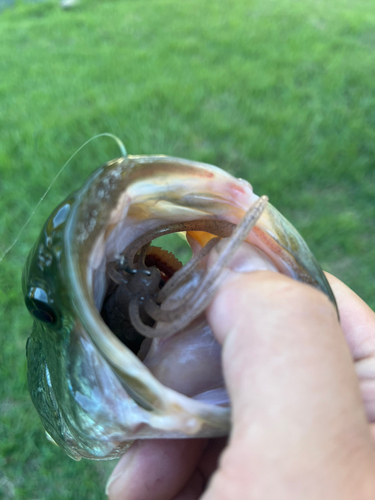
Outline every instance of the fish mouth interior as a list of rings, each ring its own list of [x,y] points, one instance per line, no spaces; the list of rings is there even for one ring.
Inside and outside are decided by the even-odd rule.
[[[130,226],[125,227],[127,242],[123,233],[112,228],[112,234],[106,241],[104,264],[100,267],[104,274],[105,289],[101,289],[100,311],[103,319],[112,332],[139,358],[159,382],[187,396],[216,404],[225,405],[229,403],[224,384],[221,362],[221,347],[216,340],[206,320],[205,311],[214,296],[223,271],[247,237],[266,207],[269,198],[260,196],[249,208],[237,225],[224,219],[214,217],[181,222],[165,221],[161,226],[159,221],[147,219],[137,226],[137,234],[129,233]],[[193,256],[184,267],[172,254],[149,246],[159,236],[186,230],[193,250]],[[264,259],[252,245],[243,244],[254,253],[244,259],[264,263]],[[113,252],[115,237],[124,243],[122,253]]]
[[[138,355],[142,344],[146,337],[136,330],[129,319],[127,310],[129,305],[126,301],[121,303],[121,294],[118,289],[122,286],[113,282],[108,275],[109,284],[106,293],[101,311],[101,315],[104,321],[110,329],[121,341],[125,345],[135,354]],[[178,238],[176,234],[170,234],[153,241],[148,249],[145,258],[145,264],[147,268],[156,267],[160,273],[160,282],[159,286],[160,290],[176,272],[183,267],[182,260],[186,261],[186,256],[192,253],[187,251],[188,246],[185,238],[185,243],[182,238]],[[165,240],[172,242],[173,251],[170,251],[165,248]],[[153,326],[156,322],[148,316],[145,320],[147,325]],[[180,261],[173,252],[182,255]],[[144,348],[141,357],[145,356]]]
[[[112,280],[108,273],[106,279],[107,285],[100,312],[104,321],[115,336],[144,363],[155,377],[166,386],[192,398],[216,405],[227,406],[229,401],[224,385],[221,364],[221,347],[215,339],[207,323],[204,315],[200,316],[185,328],[168,338],[153,339],[147,338],[136,330],[129,318],[128,310],[129,304],[123,294],[120,285]],[[189,259],[192,253],[187,241],[175,234],[154,239],[147,251],[145,262],[147,268],[156,267],[160,273],[159,289],[163,288],[170,279]],[[147,326],[152,327],[156,324],[152,318],[144,315],[142,319]],[[209,241],[214,236],[207,232],[205,241]],[[191,235],[190,240],[201,246]],[[172,247],[174,252],[167,250],[164,246]],[[107,269],[111,263],[107,261]],[[198,238],[203,238],[201,233]]]

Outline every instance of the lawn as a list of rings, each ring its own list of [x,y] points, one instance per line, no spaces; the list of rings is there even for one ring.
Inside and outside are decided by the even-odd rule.
[[[152,0],[83,0],[73,11],[61,11],[56,0],[27,4],[20,1],[0,13],[0,254],[12,242],[60,167],[75,150],[90,137],[103,131],[118,134],[131,154],[161,153],[213,163],[252,183],[257,194],[267,194],[272,202],[301,232],[324,269],[338,276],[375,308],[374,280],[375,236],[375,3],[371,0],[303,0],[215,0]],[[28,252],[51,209],[72,190],[79,187],[92,170],[119,154],[117,146],[105,137],[91,143],[67,167],[12,250],[0,264],[0,498],[37,500],[104,499],[104,483],[114,463],[74,462],[47,441],[27,393],[25,345],[32,322],[24,306],[20,286],[22,268]]]

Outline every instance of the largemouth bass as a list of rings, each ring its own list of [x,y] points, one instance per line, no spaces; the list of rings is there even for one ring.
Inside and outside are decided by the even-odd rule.
[[[227,434],[230,427],[230,409],[221,370],[220,349],[206,321],[204,312],[211,300],[233,255],[240,252],[241,270],[246,271],[266,269],[282,273],[320,289],[334,302],[334,297],[322,271],[299,233],[267,200],[254,194],[249,183],[234,177],[214,166],[176,158],[157,156],[129,156],[114,160],[94,172],[81,189],[71,195],[52,212],[28,257],[23,276],[23,291],[27,307],[34,318],[33,329],[27,343],[28,383],[31,396],[48,436],[73,458],[107,459],[119,457],[134,439],[147,438],[215,437]],[[193,258],[184,266],[167,252],[150,244],[159,236],[174,232],[185,232],[193,250]]]

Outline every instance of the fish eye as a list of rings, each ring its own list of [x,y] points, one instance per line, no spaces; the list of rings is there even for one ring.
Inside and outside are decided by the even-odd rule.
[[[48,324],[52,324],[56,322],[57,317],[53,309],[50,304],[47,293],[43,288],[39,287],[30,287],[27,295],[25,298],[25,302],[26,306],[33,317],[38,320]]]

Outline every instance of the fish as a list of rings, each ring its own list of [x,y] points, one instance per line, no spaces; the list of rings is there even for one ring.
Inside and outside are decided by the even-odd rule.
[[[48,437],[76,461],[82,458],[101,460],[118,458],[136,439],[214,437],[227,435],[230,430],[230,403],[223,378],[221,364],[221,347],[215,339],[205,316],[205,311],[224,279],[231,259],[238,254],[242,272],[266,269],[284,274],[321,290],[335,305],[335,299],[322,270],[300,234],[268,201],[267,196],[257,197],[248,181],[234,177],[219,167],[185,159],[163,156],[128,156],[112,160],[92,173],[83,186],[60,203],[48,218],[27,259],[21,280],[25,303],[34,321],[26,348],[29,393]],[[171,233],[185,234],[194,253],[185,266],[171,253],[156,246],[158,237]]]

